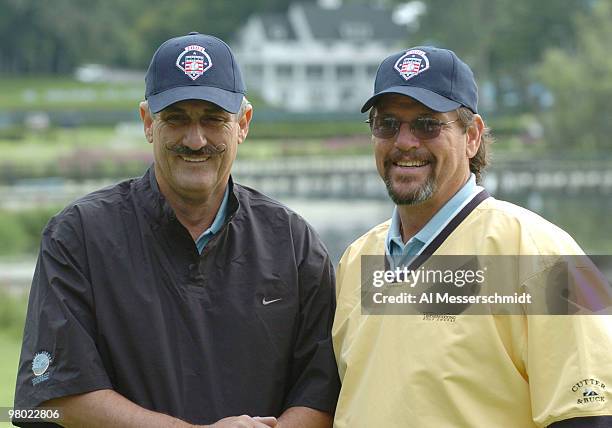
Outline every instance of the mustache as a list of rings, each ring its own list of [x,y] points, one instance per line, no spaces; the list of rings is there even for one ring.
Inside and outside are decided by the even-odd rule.
[[[170,147],[166,147],[167,150],[179,155],[194,156],[217,156],[222,154],[227,148],[227,144],[222,144],[216,145],[208,144],[201,148],[197,150],[193,150],[186,146],[178,145]]]

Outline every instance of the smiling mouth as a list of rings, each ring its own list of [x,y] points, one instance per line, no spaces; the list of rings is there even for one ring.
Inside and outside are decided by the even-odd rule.
[[[401,161],[393,162],[394,167],[395,166],[404,167],[421,167],[429,165],[430,162],[426,161],[412,160],[414,161]]]
[[[210,156],[195,156],[179,155],[179,157],[183,160],[187,162],[194,163],[201,163],[205,162],[210,159]]]

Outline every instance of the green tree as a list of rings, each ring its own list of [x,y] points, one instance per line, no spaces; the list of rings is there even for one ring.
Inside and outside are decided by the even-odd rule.
[[[217,35],[225,40],[230,40],[252,12],[260,11],[285,11],[291,0],[177,0],[173,2],[157,0],[0,0],[0,72],[25,74],[70,73],[80,64],[90,62],[141,69],[146,67],[155,48],[164,40],[193,31]]]
[[[548,142],[552,147],[580,151],[596,149],[609,151],[612,147],[612,102],[612,56],[609,51],[612,44],[612,3],[606,0],[596,2],[590,14],[580,14],[576,20],[577,36],[576,47],[569,49],[552,48],[546,51],[543,61],[537,70],[537,74],[555,98],[552,107],[546,116],[545,128]]]
[[[592,0],[472,0],[452,1],[444,0],[427,0],[425,13],[419,18],[418,28],[411,37],[410,44],[433,44],[452,49],[469,63],[480,83],[490,82],[496,92],[494,110],[524,111],[536,108],[536,100],[530,91],[531,73],[534,67],[541,59],[544,51],[551,46],[567,47],[572,45],[575,35],[573,14],[590,9]],[[507,97],[510,93],[515,95],[514,110]]]
[[[56,73],[71,73],[75,66],[85,61],[104,63],[113,58],[115,51],[122,52],[121,36],[131,27],[124,21],[130,18],[125,12],[131,2],[91,0],[0,0],[0,71],[6,73],[33,74]]]

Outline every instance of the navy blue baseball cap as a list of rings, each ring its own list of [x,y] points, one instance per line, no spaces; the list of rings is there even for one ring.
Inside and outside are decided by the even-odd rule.
[[[399,94],[409,96],[437,112],[448,112],[463,106],[477,114],[477,87],[472,70],[450,50],[427,46],[421,46],[408,49],[390,56],[385,59],[378,68],[376,76],[373,96],[366,101],[361,110],[362,114],[367,111],[385,94]]]
[[[239,109],[246,90],[240,70],[232,52],[227,44],[216,37],[192,32],[185,36],[177,37],[166,41],[159,47],[153,56],[145,78],[146,88],[145,97],[152,112],[156,113],[176,102],[186,100],[202,100],[211,102],[231,113],[236,113]]]

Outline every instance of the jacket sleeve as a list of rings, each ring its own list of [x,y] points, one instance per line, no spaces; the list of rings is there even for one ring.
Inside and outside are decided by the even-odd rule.
[[[307,228],[307,239],[305,240],[304,253],[298,268],[300,296],[300,308],[298,329],[294,347],[291,374],[292,385],[285,401],[285,407],[304,406],[333,414],[335,409],[340,387],[339,378],[331,338],[331,329],[335,308],[335,275],[328,253],[316,234]]]
[[[93,291],[88,276],[86,248],[80,235],[81,228],[78,213],[67,211],[53,219],[44,231],[30,293],[17,379],[14,404],[16,408],[33,408],[50,399],[102,389],[112,388],[96,346],[96,328]]]
[[[592,281],[595,276],[586,274],[582,269],[570,268],[555,263],[548,266],[525,282],[526,288],[536,295],[554,296],[546,301],[552,304],[545,309],[554,314],[563,313],[562,309],[571,315],[547,315],[545,310],[526,316],[525,335],[522,357],[529,381],[533,420],[539,426],[579,427],[586,426],[598,427],[597,423],[608,423],[612,410],[612,403],[609,399],[608,385],[612,384],[612,361],[610,357],[612,350],[612,316],[606,314],[596,315],[592,312],[580,315],[571,313],[571,300],[577,301],[591,310],[598,309],[595,298],[592,304],[587,303],[591,292],[600,288],[601,284]],[[576,291],[567,292],[567,283],[579,285]],[[601,300],[602,307],[609,308],[610,301]],[[557,296],[566,297],[564,302]],[[559,304],[564,303],[565,309]]]

